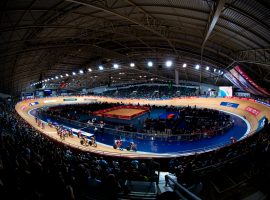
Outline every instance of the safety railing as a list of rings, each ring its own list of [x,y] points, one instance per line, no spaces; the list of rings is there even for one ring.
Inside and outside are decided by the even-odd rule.
[[[202,153],[214,150],[215,149],[226,146],[231,144],[231,141],[228,140],[221,143],[216,144],[194,149],[178,151],[176,152],[170,152],[169,154],[165,153],[161,154],[156,154],[156,157],[163,157],[165,156],[169,158],[169,157],[173,157],[181,155],[193,155],[196,153]],[[123,157],[127,156],[131,157],[129,153],[124,153],[126,152],[121,151],[121,153],[109,152],[105,151],[105,152],[98,150],[96,150],[90,147],[91,149],[88,147],[83,146],[78,144],[79,145],[75,147],[88,152],[90,149],[91,151],[99,154],[112,155]],[[76,123],[72,124],[72,125],[76,124],[77,128],[80,129],[80,128],[93,133],[95,131],[94,128],[96,126],[85,126],[88,125],[88,124],[72,120],[69,120],[64,118],[60,118],[60,119],[59,123],[63,123],[65,121],[69,123],[74,122]],[[129,134],[131,135],[125,134],[126,135],[121,134],[114,129],[108,129],[107,127],[107,130],[112,130],[107,134],[112,134],[117,137],[119,137],[122,139],[129,138],[127,137],[134,139],[138,139],[137,137],[134,137],[134,133]],[[65,141],[63,141],[63,144],[69,144]],[[144,137],[140,138],[140,139],[144,140]],[[153,153],[153,157],[155,157],[155,153]],[[60,139],[58,142],[62,142]],[[70,145],[74,147],[74,144]],[[167,141],[169,140],[165,140],[163,141]],[[115,131],[117,132],[112,132]]]
[[[201,139],[211,137],[216,135],[221,134],[233,126],[233,122],[230,121],[227,125],[221,128],[212,131],[210,136],[206,133],[183,134],[172,135],[171,133],[167,133],[158,131],[149,131],[145,133],[136,132],[132,132],[121,130],[116,129],[112,126],[111,125],[107,125],[103,126],[99,124],[90,124],[68,119],[62,117],[50,115],[46,114],[46,115],[39,116],[44,119],[48,117],[59,123],[64,123],[74,125],[79,129],[84,129],[84,131],[96,132],[96,129],[103,129],[107,134],[111,134],[117,137],[126,138],[130,138],[144,140],[166,141],[170,142],[177,141],[189,141]]]
[[[198,197],[198,196],[191,192],[186,188],[182,185],[177,182],[168,175],[165,175],[165,179],[166,185],[167,186],[169,185],[180,198],[180,199],[187,200],[200,200],[202,199]]]

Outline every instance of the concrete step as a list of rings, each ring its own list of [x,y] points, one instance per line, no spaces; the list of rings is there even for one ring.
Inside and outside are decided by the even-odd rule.
[[[156,199],[156,195],[157,197],[156,193],[148,192],[135,192],[131,191],[131,192],[125,195],[126,194],[123,194],[119,195],[119,199],[135,199],[150,200]]]
[[[241,200],[266,200],[267,198],[262,192],[258,191],[252,194],[247,197],[246,197],[243,199]]]

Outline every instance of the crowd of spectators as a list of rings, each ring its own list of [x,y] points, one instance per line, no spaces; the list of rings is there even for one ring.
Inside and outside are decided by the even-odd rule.
[[[204,133],[207,137],[211,137],[213,135],[223,133],[234,124],[233,120],[232,120],[230,115],[224,113],[217,110],[204,108],[199,108],[193,107],[187,106],[189,107],[185,107],[180,110],[181,116],[180,121],[179,119],[178,123],[184,122],[186,128],[182,129],[177,129],[173,131],[176,134],[191,134]]]
[[[158,99],[156,98],[163,99],[176,97],[185,96],[196,96],[197,94],[197,89],[194,87],[179,87],[162,85],[158,86],[154,85],[155,86],[149,85],[142,85],[138,86],[134,85],[136,86],[132,86],[125,88],[121,88],[114,90],[109,90],[102,93],[102,95],[106,96],[115,97],[120,98],[118,97],[125,98],[137,98],[154,99]]]
[[[100,103],[82,104],[78,104],[66,105],[51,107],[46,110],[46,114],[51,115],[58,117],[61,117],[72,120],[80,120],[81,118],[81,116],[85,115],[92,116],[95,111],[101,110],[105,109],[110,108],[121,105],[122,104],[114,103],[115,104],[110,103],[102,102],[104,103]]]
[[[270,125],[266,119],[265,124],[263,129],[251,136],[245,139],[214,151],[209,152],[201,154],[196,154],[192,156],[175,158],[169,161],[169,171],[177,176],[178,182],[184,185],[189,185],[194,184],[194,182],[198,181],[198,176],[201,172],[205,173],[207,171],[213,171],[214,168],[226,167],[229,163],[230,165],[234,162],[238,162],[238,163],[233,170],[241,173],[241,169],[243,168],[243,170],[251,167],[260,169],[260,167],[265,167],[270,161],[270,137],[269,133],[270,129]],[[239,171],[237,168],[241,168]]]
[[[0,180],[0,187],[1,199],[86,199],[91,195],[102,196],[106,199],[117,199],[117,193],[121,191],[126,191],[124,184],[125,180],[137,179],[138,180],[148,180],[154,176],[154,169],[152,160],[120,159],[100,156],[73,150],[52,141],[42,135],[19,117],[13,108],[0,104]],[[245,167],[254,163],[255,166],[261,166],[270,161],[270,140],[268,120],[265,120],[265,124],[262,130],[246,139],[214,151],[201,154],[196,154],[192,156],[175,158],[168,163],[169,171],[178,177],[178,182],[187,185],[193,184],[196,180],[196,172],[203,170],[210,169],[214,166],[224,165],[225,162],[231,162],[234,160],[240,160],[242,164],[247,164]],[[186,114],[192,115],[195,112],[189,110]]]
[[[44,199],[88,199],[92,196],[104,197],[102,199],[117,199],[117,194],[122,191],[127,192],[124,184],[126,180],[147,180],[155,178],[154,169],[152,160],[119,159],[109,157],[105,158],[101,156],[95,155],[74,150],[56,143],[45,137],[29,125],[15,112],[14,108],[10,109],[6,106],[0,103],[0,187],[1,199],[31,199],[35,200]]]
[[[160,106],[150,106],[151,110],[156,109],[164,109],[166,113],[177,113],[171,118],[162,119],[160,118],[152,118],[148,116],[146,119],[141,122],[141,128],[132,123],[128,125],[124,125],[114,122],[106,121],[104,128],[112,128],[116,129],[120,131],[137,132],[150,134],[167,135],[188,135],[186,136],[192,135],[192,137],[187,137],[190,139],[199,139],[207,137],[211,137],[215,135],[225,133],[228,129],[232,127],[234,123],[230,115],[224,113],[216,110],[204,108],[188,107]],[[120,103],[115,104],[111,103],[94,103],[90,104],[82,104],[68,105],[53,107],[49,108],[45,113],[49,116],[59,117],[74,120],[80,120],[82,115],[86,115],[92,118],[95,118],[94,111],[115,107],[121,105]],[[94,122],[98,126],[98,120]],[[100,121],[104,124],[103,122],[104,118]]]
[[[230,116],[222,112],[212,109],[191,107],[190,106],[181,108],[177,107],[170,106],[170,107],[166,106],[166,112],[172,113],[176,113],[174,117],[166,119],[161,119],[159,118],[155,119],[147,118],[144,123],[144,127],[143,132],[152,132],[165,134],[184,135],[195,135],[202,134],[206,137],[210,137],[217,134],[223,133],[229,128],[233,125],[233,121]],[[193,137],[194,140],[196,137]]]

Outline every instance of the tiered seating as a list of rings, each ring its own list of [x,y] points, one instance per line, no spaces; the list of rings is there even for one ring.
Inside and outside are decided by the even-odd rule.
[[[91,199],[94,194],[94,199],[118,199],[118,192],[128,192],[128,188],[125,187],[126,180],[149,181],[156,181],[156,176],[152,160],[107,158],[70,149],[52,142],[34,130],[19,117],[15,112],[4,105],[0,105],[0,156],[0,185],[1,199]],[[232,182],[240,182],[237,175],[247,171],[250,177],[257,177],[253,181],[261,184],[256,185],[261,188],[269,188],[269,181],[265,181],[265,177],[269,176],[270,153],[269,147],[270,143],[269,124],[265,124],[265,127],[258,133],[253,135],[248,138],[218,150],[197,155],[172,159],[169,163],[169,170],[178,177],[178,182],[187,187],[189,187],[201,181],[205,184],[203,188],[203,195],[204,199],[220,199],[228,190],[224,189],[218,198],[207,196],[211,190],[211,184],[218,184],[214,179],[222,178],[226,176]],[[164,164],[162,169],[166,170],[167,161],[161,160]],[[224,185],[225,181],[219,183]]]
[[[110,90],[106,91],[101,95],[113,97],[132,98],[148,98],[146,99],[153,98],[167,98],[185,96],[195,96],[196,94],[196,88],[182,87],[177,87],[173,86],[169,87],[165,85],[161,85],[157,86],[153,85],[143,85],[139,86],[131,86],[127,88],[120,88],[116,90]]]

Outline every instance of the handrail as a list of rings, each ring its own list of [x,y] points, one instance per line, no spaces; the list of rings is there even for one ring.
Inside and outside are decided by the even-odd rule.
[[[157,186],[159,184],[160,176],[160,163],[156,162],[157,161],[152,160],[152,162],[156,167],[157,165],[158,176],[156,182]],[[151,174],[151,179],[153,179],[153,174]]]
[[[201,198],[200,198],[193,193],[191,192],[183,186],[174,180],[168,175],[165,175],[166,186],[169,185],[179,196],[180,197],[184,199],[191,200],[201,200]],[[170,184],[170,180],[171,182],[175,185]],[[177,190],[179,191],[176,191]]]
[[[187,154],[192,155],[196,153],[202,153],[210,151],[217,148],[223,147],[227,145],[231,144],[230,141],[228,141],[221,143],[212,145],[205,147],[198,148],[189,150],[185,150],[176,152],[171,152],[171,154]],[[96,126],[92,126],[86,123],[84,123],[72,120],[67,119],[60,117],[56,117],[67,122],[68,123],[73,123],[78,126],[81,126],[81,128],[93,128]],[[119,130],[112,129],[108,128],[103,128],[105,129],[113,131],[117,131],[113,133],[111,132],[109,132],[109,134],[118,135],[118,136],[122,136]],[[131,134],[133,134],[128,136],[132,136],[134,137],[132,138],[137,138],[133,136],[136,135],[136,133],[130,132],[126,132],[126,133]],[[146,135],[144,136],[151,137],[152,137],[152,135]],[[177,136],[170,136],[173,137],[179,137]],[[128,134],[124,135],[127,136],[127,135]],[[153,136],[156,137],[158,136]],[[172,142],[172,139],[171,140]]]

